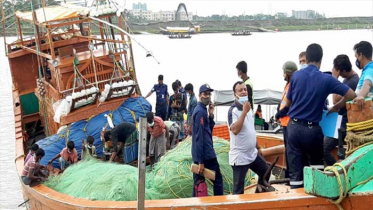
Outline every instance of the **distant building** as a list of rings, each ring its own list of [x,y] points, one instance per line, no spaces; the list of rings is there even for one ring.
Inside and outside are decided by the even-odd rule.
[[[147,4],[145,3],[143,4],[139,3],[135,4],[137,3],[133,3],[132,8],[134,10],[148,11],[147,10]]]
[[[180,14],[180,20],[183,21],[187,20],[192,21],[193,19],[193,13],[192,12],[188,12],[188,16],[186,13],[187,12],[183,12],[181,13]]]
[[[159,21],[171,21],[175,20],[175,11],[159,11],[154,13],[154,18],[155,16],[154,20]]]
[[[287,13],[281,12],[279,12],[275,14],[275,19],[284,19],[288,17]]]
[[[294,17],[296,19],[315,19],[316,17],[316,12],[314,10],[298,11],[294,11],[293,9],[292,13],[292,17]]]

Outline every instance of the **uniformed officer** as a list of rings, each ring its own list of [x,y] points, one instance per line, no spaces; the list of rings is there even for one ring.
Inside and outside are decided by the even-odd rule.
[[[169,96],[167,86],[166,84],[163,84],[163,75],[159,75],[158,78],[158,84],[155,84],[151,91],[149,92],[145,98],[148,98],[154,92],[156,92],[156,113],[155,115],[162,118],[163,122],[164,121],[166,120],[167,112],[167,106],[169,103]]]
[[[213,191],[215,196],[224,194],[223,189],[223,181],[222,176],[216,154],[213,145],[212,132],[215,124],[214,119],[214,106],[211,102],[211,92],[213,91],[208,84],[205,84],[200,87],[199,92],[199,101],[192,115],[192,124],[193,128],[192,135],[192,158],[194,163],[199,165],[199,170],[199,174],[194,174],[193,173],[194,182],[194,186],[202,177],[198,175],[203,173],[205,167],[212,170],[216,173],[215,181],[213,181]],[[195,195],[195,188],[193,188],[193,198]]]
[[[324,103],[329,94],[337,94],[344,97],[329,110],[329,113],[338,111],[347,101],[356,97],[355,93],[347,86],[343,84],[333,77],[319,71],[322,59],[323,53],[321,46],[317,44],[312,44],[307,47],[306,53],[307,67],[299,71],[295,72],[292,76],[287,96],[287,103],[285,109],[289,109],[288,114],[291,119],[287,128],[288,136],[287,149],[286,149],[289,167],[290,181],[291,188],[298,188],[303,187],[303,170],[304,166],[310,166],[320,170],[324,170],[323,151],[323,134],[319,123],[322,118]]]

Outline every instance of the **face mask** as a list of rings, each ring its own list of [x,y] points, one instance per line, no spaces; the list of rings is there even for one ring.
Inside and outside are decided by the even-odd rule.
[[[154,120],[152,123],[148,123],[148,126],[153,127],[154,125]]]
[[[188,92],[187,95],[188,99],[190,96],[190,94]]]
[[[300,64],[299,67],[299,69],[303,69],[309,66],[307,65],[309,64]]]
[[[205,106],[209,105],[210,101],[210,98],[202,98],[201,101],[201,103],[205,105]]]
[[[242,75],[238,75],[239,78],[242,79]]]
[[[242,105],[246,102],[248,101],[248,97],[246,96],[242,96],[244,97],[237,96],[238,98],[238,102]]]
[[[68,149],[67,152],[70,154],[73,152]]]
[[[359,70],[360,68],[361,70],[360,64],[361,64],[359,60],[357,59],[356,58],[356,63],[355,63]]]

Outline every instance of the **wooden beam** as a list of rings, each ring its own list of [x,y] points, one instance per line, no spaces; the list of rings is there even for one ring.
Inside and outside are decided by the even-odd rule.
[[[49,27],[47,27],[47,33],[49,41],[51,53],[51,56],[53,60],[56,58],[55,53],[53,38],[53,37],[51,33],[51,28]]]
[[[99,29],[100,31],[101,39],[102,39],[106,38],[104,36],[103,27],[103,23],[99,22],[99,27],[100,25]]]
[[[107,39],[103,39],[97,38],[90,36],[78,36],[80,35],[76,36],[77,37],[89,40],[94,40],[108,42],[119,43],[123,43],[123,41],[117,40]]]
[[[139,121],[139,127],[138,125],[139,130],[139,134],[138,159],[138,186],[137,205],[137,209],[142,210],[146,209],[145,208],[145,191],[146,161],[146,148],[147,128],[147,122],[146,118],[140,117]]]
[[[21,48],[35,54],[37,54],[37,50],[24,46],[20,46]],[[39,52],[39,54],[40,56],[48,59],[52,59],[52,56],[41,52]]]
[[[21,26],[20,19],[17,17],[16,17],[18,24],[20,38],[20,42],[22,46],[24,44],[23,39],[22,27]]]
[[[51,28],[54,28],[63,26],[77,24],[85,22],[89,22],[88,21],[87,19],[80,19],[82,20],[77,20],[63,23],[53,24],[49,24],[50,29]]]

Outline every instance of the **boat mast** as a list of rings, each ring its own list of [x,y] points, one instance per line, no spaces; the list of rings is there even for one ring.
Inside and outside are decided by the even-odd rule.
[[[2,29],[4,40],[4,47],[5,51],[4,51],[7,55],[6,39],[5,23],[5,19],[4,6],[4,0],[0,0],[1,2],[1,13],[2,17],[1,21],[2,23],[2,27],[3,31]]]

